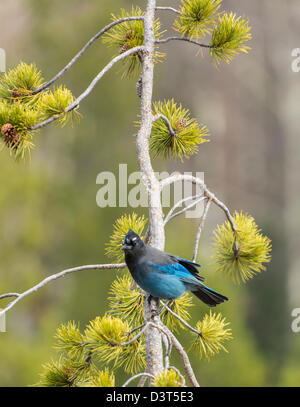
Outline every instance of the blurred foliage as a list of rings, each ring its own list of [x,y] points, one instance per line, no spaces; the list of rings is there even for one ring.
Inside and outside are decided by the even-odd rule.
[[[217,265],[218,271],[220,271],[237,283],[244,282],[254,277],[256,274],[266,270],[264,263],[270,262],[271,258],[271,240],[266,236],[262,235],[261,231],[256,224],[252,216],[246,214],[235,212],[233,219],[237,232],[236,238],[237,252],[236,254],[233,249],[235,239],[235,235],[228,220],[222,225],[217,227],[214,238],[214,246],[215,244],[214,257]]]
[[[173,99],[162,102],[154,102],[153,107],[153,114],[156,115],[162,114],[167,118],[170,123],[172,128],[175,132],[175,136],[171,134],[164,120],[162,119],[156,120],[153,124],[150,141],[150,148],[153,153],[154,158],[160,155],[166,158],[172,157],[173,158],[179,158],[182,162],[184,158],[188,158],[192,155],[197,153],[199,144],[209,141],[206,137],[209,135],[208,129],[204,125],[200,125],[195,119],[190,117],[190,113],[188,109],[183,108],[181,104],[177,104]]]
[[[113,373],[110,373],[108,369],[103,370],[105,371],[101,371],[91,377],[89,383],[89,387],[115,387],[115,377]]]
[[[41,86],[43,82],[42,74],[37,68],[35,64],[28,65],[22,61],[18,66],[14,68],[3,74],[0,80],[0,98],[10,102],[12,105],[16,101],[20,101],[24,103],[32,103],[36,102],[39,96],[35,94],[33,98],[31,93]]]
[[[107,368],[107,363],[113,363],[114,372],[118,367],[123,367],[126,373],[134,373],[145,366],[145,348],[143,339],[129,342],[134,336],[128,323],[123,321],[119,318],[114,318],[110,316],[98,317],[88,323],[83,335],[75,323],[69,322],[60,326],[57,330],[55,347],[59,352],[59,359],[43,365],[40,380],[37,385],[45,387],[76,387],[80,386],[107,387],[113,387],[115,382],[115,378],[114,374],[110,374]],[[102,366],[104,370],[99,370]]]
[[[180,13],[179,18],[175,20],[174,25],[174,29],[184,36],[197,39],[203,37],[207,34],[210,34],[215,23],[222,0],[182,0],[182,4],[180,10],[179,8]]]
[[[183,381],[178,372],[171,368],[172,369],[162,371],[157,377],[154,381],[154,387],[183,387]]]
[[[138,103],[133,82],[121,81],[116,71],[110,73],[101,85],[101,98],[96,91],[82,107],[88,118],[83,118],[81,127],[59,129],[54,126],[45,129],[35,138],[40,147],[35,150],[30,164],[16,164],[4,151],[1,155],[1,185],[6,186],[0,190],[1,226],[1,292],[14,290],[23,291],[49,275],[71,265],[106,262],[104,254],[104,244],[108,239],[114,219],[122,213],[122,209],[112,208],[98,209],[95,198],[97,190],[96,175],[103,170],[117,171],[119,162],[129,162],[128,172],[136,169],[135,160],[131,153],[134,146],[134,138],[129,136],[134,132],[131,123],[135,116]],[[59,323],[68,320],[79,320],[83,326],[102,310],[107,309],[107,300],[103,293],[107,293],[115,272],[100,272],[90,271],[53,284],[24,301],[24,306],[16,307],[7,317],[7,333],[0,335],[1,346],[0,353],[3,369],[0,374],[1,385],[25,385],[36,383],[41,366],[55,354],[51,348],[53,335]],[[22,60],[36,61],[42,70],[45,78],[49,79],[68,62],[85,42],[109,21],[109,15],[113,10],[110,2],[91,1],[87,7],[77,0],[76,7],[70,8],[69,2],[33,1],[24,3],[31,21],[22,35],[24,54],[14,55],[12,46],[2,45],[9,50],[8,67],[15,66]],[[101,65],[110,57],[99,42],[64,78],[75,94],[79,94],[99,70],[95,60]],[[72,21],[71,26],[66,25],[65,19],[66,11]],[[124,4],[115,2],[116,11]],[[112,88],[121,92],[117,99]],[[124,143],[120,143],[120,134],[124,134]],[[115,161],[112,162],[111,151],[114,151]],[[100,151],[101,161],[98,155],[90,152]],[[0,306],[7,304],[9,300],[3,300]],[[104,140],[109,135],[109,146]],[[79,30],[73,31],[74,23]],[[87,13],[83,19],[83,8]]]
[[[126,320],[131,324],[139,325],[144,323],[144,295],[134,282],[130,274],[126,272],[122,277],[118,277],[112,284],[109,294],[110,295],[108,298],[109,302],[110,314],[114,316],[117,316]]]
[[[98,317],[94,320],[90,322],[85,331],[85,342],[87,343],[86,347],[91,353],[93,357],[105,364],[113,361],[113,366],[115,369],[121,367],[128,373],[135,373],[145,367],[145,348],[143,340],[137,340],[125,346],[118,346],[121,344],[127,343],[135,335],[130,333],[132,329],[128,322],[124,321],[117,317],[113,317],[109,316]]]
[[[114,219],[122,215],[123,208],[97,208],[95,200],[97,189],[95,182],[97,173],[108,170],[117,173],[119,163],[128,162],[128,172],[137,170],[132,124],[138,109],[139,101],[135,94],[135,81],[121,81],[115,70],[109,73],[81,107],[84,117],[80,127],[59,129],[54,126],[46,129],[37,138],[40,147],[34,151],[31,163],[18,165],[5,154],[1,155],[0,169],[1,249],[1,292],[22,291],[49,275],[71,265],[105,262],[104,245],[108,241]],[[80,326],[84,326],[92,319],[108,310],[107,293],[116,275],[113,271],[88,271],[57,281],[17,305],[7,316],[7,333],[0,333],[0,354],[1,362],[0,381],[2,386],[25,386],[37,382],[42,364],[56,356],[51,347],[54,333],[58,325],[69,320],[80,321]],[[9,67],[15,66],[22,60],[37,62],[48,80],[71,59],[82,45],[103,26],[109,22],[110,12],[118,13],[121,6],[130,9],[132,2],[118,0],[114,2],[93,0],[87,3],[76,0],[71,3],[66,0],[25,0],[17,11],[28,16],[17,44],[12,43],[7,36],[3,36],[3,47],[8,50]],[[222,306],[222,313],[230,323],[235,338],[226,345],[230,354],[220,353],[209,363],[204,360],[192,363],[202,386],[256,386],[273,385],[268,376],[272,363],[260,349],[245,317],[250,295],[244,287],[237,288],[214,272],[215,268],[210,262],[210,253],[204,238],[199,255],[208,284],[230,296],[230,301]],[[111,56],[100,44],[95,44],[83,58],[63,78],[75,95],[80,93]],[[191,252],[193,224],[179,218],[167,228],[167,251],[187,256]],[[300,348],[297,334],[293,334],[291,352],[281,364],[280,384],[288,386],[300,384],[299,367]],[[96,385],[114,385],[114,378],[107,369],[90,378]],[[197,306],[189,310],[192,325],[208,309],[197,301]],[[162,78],[156,77],[156,90],[161,82],[171,77],[168,71]],[[121,384],[125,379],[125,375],[117,370],[115,379]],[[190,335],[183,329],[183,344],[188,347]],[[259,311],[265,324],[269,315],[262,307]],[[173,83],[171,97],[177,97],[178,83]],[[172,363],[180,363],[179,357],[173,356]],[[285,323],[289,332],[289,320],[285,313]],[[276,341],[277,330],[269,332]],[[14,54],[15,46],[23,54]],[[1,308],[8,302],[2,300]],[[206,79],[204,74],[199,85]],[[265,278],[266,287],[270,280]],[[264,275],[257,282],[259,286]],[[269,305],[275,299],[270,297]]]
[[[225,13],[219,17],[218,24],[214,30],[212,35],[210,53],[215,64],[218,65],[222,61],[227,63],[231,62],[234,57],[235,56],[240,53],[248,53],[250,47],[244,44],[251,39],[250,29],[249,24],[247,19],[241,17],[237,17],[235,13]]]
[[[78,366],[71,360],[67,358],[62,357],[57,361],[52,361],[43,365],[43,371],[40,375],[40,382],[36,385],[43,387],[75,387],[81,384],[80,375],[77,374],[80,369],[81,371],[85,369],[87,365]]]
[[[67,107],[69,107],[75,100],[70,90],[69,90],[64,86],[61,85],[52,91],[42,93],[41,97],[39,102],[41,110],[41,115],[43,120],[49,119],[53,116],[59,116],[59,117],[56,123],[59,123],[63,128],[70,120],[72,124],[75,118],[79,122],[80,115],[77,109],[71,110],[70,112],[66,112]]]
[[[15,156],[16,159],[23,159],[30,157],[30,153],[34,146],[33,136],[37,132],[32,128],[39,123],[54,116],[58,116],[57,124],[59,124],[63,127],[69,121],[73,122],[73,117],[79,118],[79,114],[76,108],[70,112],[66,112],[67,107],[75,100],[70,90],[61,86],[52,92],[48,90],[35,94],[33,92],[37,90],[42,84],[43,80],[41,74],[33,63],[28,65],[22,61],[16,68],[10,70],[1,77],[0,82],[0,122],[2,145],[8,147],[11,155]]]
[[[198,321],[196,325],[197,332],[200,332],[192,346],[199,352],[201,359],[203,355],[209,360],[213,356],[221,350],[227,352],[227,350],[222,342],[232,339],[231,328],[226,328],[229,324],[229,322],[226,322],[224,317],[219,313],[212,313],[210,310],[210,314],[205,315],[202,321]]]
[[[193,39],[197,39],[202,38],[211,33],[211,38],[209,46],[210,55],[215,66],[217,66],[222,62],[230,63],[234,57],[240,53],[248,53],[250,47],[245,45],[251,38],[250,28],[248,20],[243,17],[238,17],[235,13],[231,12],[219,11],[223,0],[183,0],[179,9],[180,13],[174,23],[173,28],[183,36]]]
[[[142,46],[144,43],[144,28],[143,21],[139,20],[134,21],[127,21],[115,26],[104,34],[102,41],[110,46],[118,48],[120,54],[138,46]],[[125,70],[123,76],[128,78],[132,76],[141,66],[142,55],[139,52],[130,56],[123,61],[123,65],[125,66]],[[138,7],[132,7],[131,12],[127,12],[123,9],[121,10],[121,14],[116,16],[112,13],[112,21],[135,16],[139,17],[144,15],[144,12]],[[161,27],[159,19],[157,18],[154,23],[154,34],[156,39],[159,40],[162,36],[164,31],[161,31],[160,27]],[[164,58],[165,54],[155,51],[154,61],[159,62]]]

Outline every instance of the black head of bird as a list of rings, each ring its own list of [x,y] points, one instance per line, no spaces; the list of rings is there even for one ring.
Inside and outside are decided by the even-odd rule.
[[[127,255],[140,255],[145,247],[144,243],[139,236],[139,235],[130,229],[129,230],[126,235],[122,242],[122,244],[121,251],[122,249],[125,253],[125,257]]]

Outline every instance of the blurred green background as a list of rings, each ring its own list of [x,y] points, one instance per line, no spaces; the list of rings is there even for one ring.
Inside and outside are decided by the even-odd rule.
[[[230,64],[215,70],[206,52],[184,43],[174,43],[163,46],[168,55],[165,63],[156,66],[154,99],[173,98],[192,110],[194,116],[207,125],[211,132],[211,142],[201,146],[199,154],[184,163],[156,160],[153,165],[157,171],[203,171],[209,188],[232,209],[248,211],[273,241],[273,257],[267,271],[245,285],[237,286],[218,274],[212,265],[212,233],[217,223],[223,222],[223,214],[213,208],[209,214],[198,257],[209,285],[229,296],[232,300],[218,309],[230,320],[234,338],[228,345],[229,354],[218,354],[209,362],[191,357],[199,382],[203,386],[298,386],[300,382],[300,334],[291,332],[292,308],[300,307],[299,248],[299,159],[300,145],[298,132],[300,75],[291,71],[292,49],[300,47],[299,0],[223,0],[223,8],[249,17],[253,35],[252,50],[248,56],[239,56]],[[0,173],[0,293],[25,290],[49,275],[71,266],[107,262],[103,248],[109,238],[114,220],[122,214],[132,212],[130,208],[99,208],[96,204],[96,175],[104,170],[118,174],[118,163],[128,163],[128,173],[138,170],[135,153],[134,126],[140,103],[135,92],[136,79],[122,80],[117,67],[110,71],[80,108],[83,118],[80,125],[72,129],[46,128],[36,138],[37,146],[29,163],[15,163],[6,150],[1,151]],[[70,320],[80,321],[81,328],[91,319],[107,310],[107,293],[117,271],[87,271],[72,275],[52,283],[20,303],[7,314],[7,333],[0,333],[0,386],[26,386],[37,382],[41,365],[56,356],[53,346],[53,335],[58,324]],[[52,78],[100,28],[108,23],[111,12],[117,13],[120,8],[131,8],[131,0],[91,0],[87,2],[76,0],[1,0],[0,47],[7,51],[7,68],[11,68],[21,61],[36,63],[46,78]],[[63,82],[78,96],[113,54],[100,42],[96,43],[63,78]],[[177,217],[166,229],[166,250],[191,258],[197,222]],[[196,300],[192,319],[196,321],[208,310]],[[160,16],[164,26],[170,24],[174,16],[165,13]],[[116,384],[121,385],[126,377],[119,371]],[[180,2],[162,0],[159,5],[176,5]],[[181,337],[188,348],[188,334],[182,333]],[[138,0],[134,3],[144,8],[146,1]]]

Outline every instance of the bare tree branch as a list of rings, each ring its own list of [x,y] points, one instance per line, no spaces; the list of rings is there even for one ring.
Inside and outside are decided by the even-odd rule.
[[[164,120],[166,125],[167,126],[171,136],[173,137],[177,137],[176,133],[173,129],[170,122],[166,116],[162,114],[158,114],[153,117],[153,122],[154,122],[160,119]]]
[[[200,43],[197,41],[190,39],[192,38],[187,37],[183,37],[171,36],[173,37],[168,37],[164,39],[158,40],[155,41],[155,44],[163,44],[167,43],[171,41],[183,41],[191,43],[200,47],[207,48],[209,49],[213,47],[212,46],[207,44]]]
[[[106,32],[116,25],[127,21],[142,20],[143,20],[144,16],[131,16],[133,17],[128,17],[120,19],[111,23],[105,27],[100,31],[86,43],[86,44],[75,56],[62,70],[49,81],[37,89],[32,92],[32,96],[33,95],[37,94],[49,87],[67,71],[68,71],[75,62],[85,53],[88,48]]]
[[[45,127],[50,124],[52,123],[61,117],[60,115],[55,115],[42,122],[35,125],[28,129],[29,131],[33,131],[38,130],[41,128]]]
[[[171,345],[170,347],[169,343],[170,339],[165,335],[162,335],[162,337],[165,349],[165,358],[164,356],[165,364],[165,368],[168,369],[170,364]]]
[[[67,107],[67,111],[71,111],[72,110],[79,105],[81,101],[87,97],[89,95],[96,85],[102,78],[116,63],[125,58],[133,54],[135,54],[140,53],[144,51],[144,47],[142,46],[138,46],[128,50],[117,56],[107,64],[105,68],[96,76],[89,86],[73,103],[68,109]]]
[[[1,295],[0,296],[0,300],[5,298],[16,297],[17,297],[21,294],[17,293],[9,293]]]
[[[176,202],[172,208],[170,210],[166,216],[164,220],[164,224],[166,224],[170,219],[176,209],[178,208],[184,203],[192,199],[197,199],[201,197],[203,195],[199,194],[194,196],[189,196],[182,199]]]
[[[73,110],[79,106],[80,102],[88,96],[92,91],[96,85],[102,78],[116,63],[125,58],[131,55],[139,52],[143,52],[144,48],[143,46],[139,46],[131,49],[117,56],[108,63],[94,79],[85,91],[70,105],[66,108],[65,113],[67,113]],[[37,130],[44,127],[60,118],[62,115],[55,115],[50,118],[32,127],[27,130]]]
[[[119,264],[110,264],[92,265],[88,265],[71,268],[62,271],[56,274],[50,276],[46,278],[36,285],[20,294],[14,293],[11,295],[13,293],[1,295],[1,298],[4,298],[8,296],[16,296],[16,298],[8,304],[5,308],[0,311],[0,316],[4,314],[13,307],[21,300],[27,296],[37,291],[46,285],[51,282],[67,275],[68,274],[80,271],[91,270],[115,269],[125,268],[126,264],[124,262]]]
[[[184,377],[179,370],[180,369],[178,369],[174,366],[170,366],[169,365],[168,370],[173,370],[177,372],[180,377],[182,381],[182,386],[185,387],[186,387],[186,381]]]
[[[190,361],[186,352],[181,344],[172,332],[165,326],[163,326],[164,331],[168,334],[174,347],[177,351],[179,354],[181,358],[187,375],[191,383],[194,387],[200,387],[200,386],[195,376],[194,372],[190,363]]]
[[[152,324],[151,322],[147,322],[138,334],[128,341],[127,342],[119,343],[112,342],[108,340],[108,341],[111,346],[122,347],[130,345],[134,342],[141,336],[144,334],[147,329],[148,329],[149,325],[153,325]]]
[[[146,322],[132,329],[131,331],[127,332],[128,337],[129,336],[136,331],[143,328],[146,324]]]
[[[189,197],[181,200],[176,203],[170,211],[164,221],[164,224],[168,223],[169,221],[185,212],[195,206],[203,200],[206,198],[201,195],[201,194],[198,195]],[[181,204],[191,199],[195,199],[192,203],[180,210],[175,213],[173,213],[176,208],[177,210],[177,207],[181,206]]]
[[[203,188],[205,196],[210,199],[213,203],[223,210],[231,226],[231,228],[234,234],[234,238],[233,249],[235,257],[238,258],[239,249],[237,245],[237,230],[230,212],[226,205],[221,201],[211,192],[209,190],[202,179],[193,176],[188,174],[182,174],[178,173],[171,176],[160,181],[160,186],[161,190],[167,186],[176,182],[183,181],[188,181],[194,184],[199,185]]]
[[[142,372],[144,373],[139,373],[134,376],[130,377],[122,386],[123,387],[127,387],[127,386],[129,383],[137,378],[142,376],[142,378],[146,378],[146,379],[148,378],[155,379],[155,376],[146,372]],[[144,383],[144,381],[142,385],[138,385],[138,387],[142,387]]]
[[[176,9],[172,7],[163,7],[157,6],[156,9],[158,11],[171,11],[177,14],[181,14],[180,11],[179,11]]]
[[[211,202],[211,200],[210,198],[206,198],[206,200],[203,213],[199,223],[199,225],[196,237],[195,242],[194,250],[192,259],[193,263],[195,261],[197,257],[200,239],[205,222],[210,206]]]
[[[147,380],[148,380],[147,376],[142,376],[137,386],[138,387],[143,387]],[[153,377],[154,379],[154,376]]]
[[[170,339],[170,338],[167,333],[163,331],[163,333],[162,337],[165,347],[166,351],[165,356],[165,368],[168,369],[170,359],[172,348],[172,343]]]
[[[154,323],[150,321],[147,321],[147,322],[141,325],[134,329],[129,333],[128,332],[129,335],[133,333],[135,331],[139,329],[141,329],[141,331],[135,336],[129,340],[130,341],[120,343],[112,342],[108,340],[111,346],[122,347],[130,345],[134,342],[141,336],[143,335],[150,326],[154,327],[163,332],[164,332],[161,327],[161,326]],[[169,345],[170,347],[171,345],[170,340],[168,337]],[[166,336],[168,335],[166,334],[165,334]]]
[[[176,318],[185,326],[194,333],[200,336],[202,336],[202,333],[194,328],[190,325],[182,318],[171,309],[161,300],[160,301],[164,306],[168,312]]]

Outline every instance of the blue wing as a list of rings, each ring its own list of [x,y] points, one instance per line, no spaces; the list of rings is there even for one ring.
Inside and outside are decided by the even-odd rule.
[[[204,280],[205,282],[205,278],[201,276],[200,275],[198,270],[197,267],[201,267],[201,265],[197,263],[175,256],[172,257],[180,264],[184,267],[198,280],[203,282]]]
[[[178,278],[182,278],[186,279],[190,278],[192,280],[196,278],[192,276],[189,270],[185,268],[182,264],[178,263],[169,264],[165,265],[159,265],[152,262],[148,262],[148,266],[156,270],[171,276],[174,276]]]
[[[206,304],[210,306],[214,306],[228,300],[227,297],[204,285],[200,279],[202,277],[192,275],[184,266],[179,263],[164,265],[158,265],[148,261],[148,268],[159,272],[154,274],[164,276],[164,284],[159,284],[155,287],[160,289],[158,297],[165,298],[177,298],[187,290],[190,291]],[[183,283],[184,289],[182,286]]]

